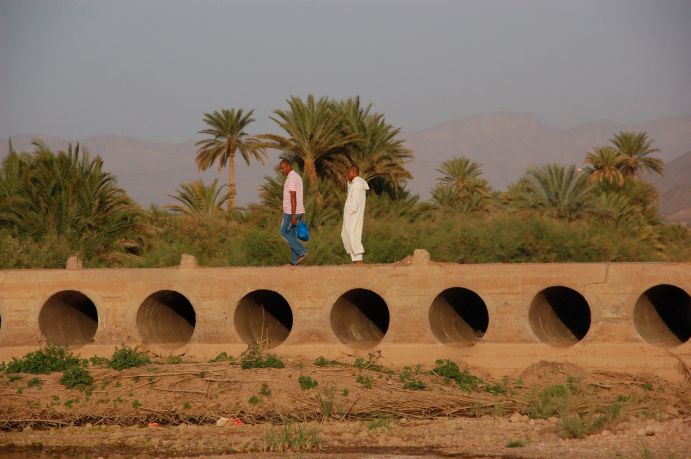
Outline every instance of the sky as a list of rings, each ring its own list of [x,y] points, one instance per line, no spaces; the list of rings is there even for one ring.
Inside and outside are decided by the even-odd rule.
[[[393,124],[407,130],[419,130],[468,115],[498,111],[534,112],[548,126],[566,128],[580,123],[606,119],[627,124],[691,113],[691,0],[415,0],[253,0],[247,1],[109,0],[0,0],[0,138],[22,134],[55,135],[72,140],[103,134],[117,134],[154,141],[177,142],[197,138],[204,113],[223,108],[254,109],[256,121],[249,132],[277,131],[269,117],[273,110],[287,108],[286,99],[292,95],[343,98],[358,95]]]

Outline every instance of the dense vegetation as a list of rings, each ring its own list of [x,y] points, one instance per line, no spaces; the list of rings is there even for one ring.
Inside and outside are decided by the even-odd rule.
[[[504,191],[492,190],[478,162],[459,156],[440,164],[438,182],[426,203],[404,189],[411,175],[405,166],[413,156],[399,137],[399,131],[357,98],[338,101],[310,96],[305,100],[291,96],[286,110],[276,110],[271,118],[284,133],[250,136],[245,129],[255,120],[240,108],[206,113],[197,152],[189,158],[202,170],[216,164],[229,167],[229,186],[199,181],[180,185],[174,197],[176,205],[140,209],[116,183],[115,178],[102,168],[102,160],[75,146],[56,153],[37,140],[31,153],[11,151],[0,167],[0,266],[4,268],[63,267],[68,256],[78,254],[86,266],[119,266],[152,267],[176,265],[182,253],[194,254],[203,265],[281,265],[288,259],[288,247],[277,233],[283,176],[267,176],[261,190],[261,204],[238,209],[235,204],[235,156],[238,152],[246,162],[265,159],[267,149],[275,149],[304,174],[306,217],[312,228],[309,264],[347,263],[340,239],[341,210],[345,197],[345,169],[356,162],[372,190],[368,198],[364,237],[367,262],[393,262],[410,255],[415,248],[426,248],[435,260],[468,263],[494,262],[621,261],[691,260],[691,236],[685,226],[663,224],[658,210],[656,189],[641,178],[642,172],[663,173],[663,162],[653,156],[658,151],[645,133],[620,132],[613,137],[609,146],[596,146],[584,157],[585,168],[550,164],[531,169]]]

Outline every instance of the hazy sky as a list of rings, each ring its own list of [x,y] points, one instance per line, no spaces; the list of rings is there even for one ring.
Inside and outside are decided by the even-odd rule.
[[[180,141],[196,137],[204,112],[226,107],[256,108],[253,132],[275,129],[268,116],[275,108],[284,108],[288,96],[325,95],[338,98],[359,95],[394,124],[413,131],[471,114],[504,110],[534,112],[549,126],[564,127],[599,119],[634,122],[691,113],[691,0],[576,0],[436,1],[432,0],[196,1],[0,0],[0,138],[20,134],[53,134],[72,140],[100,134],[118,134],[158,141]]]

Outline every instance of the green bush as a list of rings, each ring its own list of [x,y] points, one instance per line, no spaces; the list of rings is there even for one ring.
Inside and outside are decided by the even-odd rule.
[[[431,372],[448,380],[455,381],[459,388],[467,392],[473,391],[477,390],[479,384],[483,383],[482,379],[473,375],[466,371],[461,371],[456,363],[450,360],[442,360],[440,359],[435,362],[436,366]]]
[[[300,376],[298,379],[299,384],[302,390],[305,390],[315,388],[318,386],[318,382],[309,376]]]
[[[284,363],[274,354],[268,353],[264,353],[260,346],[255,343],[249,345],[247,350],[241,357],[241,369],[264,368],[284,368]]]
[[[10,373],[48,374],[57,371],[64,371],[66,368],[86,366],[86,361],[78,358],[68,351],[66,347],[50,345],[38,350],[27,354],[21,359],[12,358],[14,359],[5,365],[5,372]]]
[[[123,345],[123,346],[115,350],[110,360],[110,367],[116,370],[121,371],[128,368],[136,367],[140,367],[151,363],[148,352],[144,351],[140,351],[136,348],[130,348]]]
[[[69,389],[75,389],[73,388],[83,389],[93,383],[93,379],[87,370],[81,367],[68,367],[64,372],[62,378],[58,381]]]

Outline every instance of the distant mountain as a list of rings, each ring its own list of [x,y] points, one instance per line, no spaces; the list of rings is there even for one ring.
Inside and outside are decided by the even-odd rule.
[[[581,164],[586,152],[595,146],[606,144],[615,133],[623,130],[644,131],[655,141],[654,145],[662,150],[658,156],[670,163],[667,175],[657,185],[671,192],[677,167],[670,162],[691,149],[691,115],[633,124],[622,124],[609,121],[595,121],[567,129],[558,129],[545,126],[533,113],[498,112],[470,116],[418,131],[407,131],[403,133],[407,146],[414,151],[415,160],[408,165],[414,177],[407,188],[427,199],[439,173],[435,171],[446,160],[454,156],[466,156],[483,164],[484,174],[495,189],[503,189],[522,175],[528,167],[550,162]],[[104,159],[105,167],[116,175],[120,184],[144,207],[152,203],[164,204],[172,202],[170,196],[181,183],[203,178],[208,181],[216,177],[226,184],[226,170],[218,173],[216,169],[203,173],[197,172],[194,161],[195,149],[193,140],[180,143],[158,143],[112,135],[103,135],[79,140],[80,144]],[[278,152],[272,151],[266,165],[252,163],[249,167],[241,160],[237,162],[238,202],[241,206],[257,200],[264,175],[273,175],[272,167],[278,162]],[[32,138],[41,138],[54,150],[67,148],[67,140],[55,136],[19,135],[11,137],[16,150],[30,151]],[[691,206],[686,194],[677,191],[673,200],[670,193],[669,202],[677,202],[669,209],[685,209],[684,204]],[[0,159],[7,154],[7,139],[0,141]]]
[[[665,164],[665,174],[661,177],[659,176],[651,177],[651,180],[659,190],[660,194],[660,209],[662,214],[666,216],[668,220],[675,222],[684,222],[691,227],[691,150],[685,154]]]

